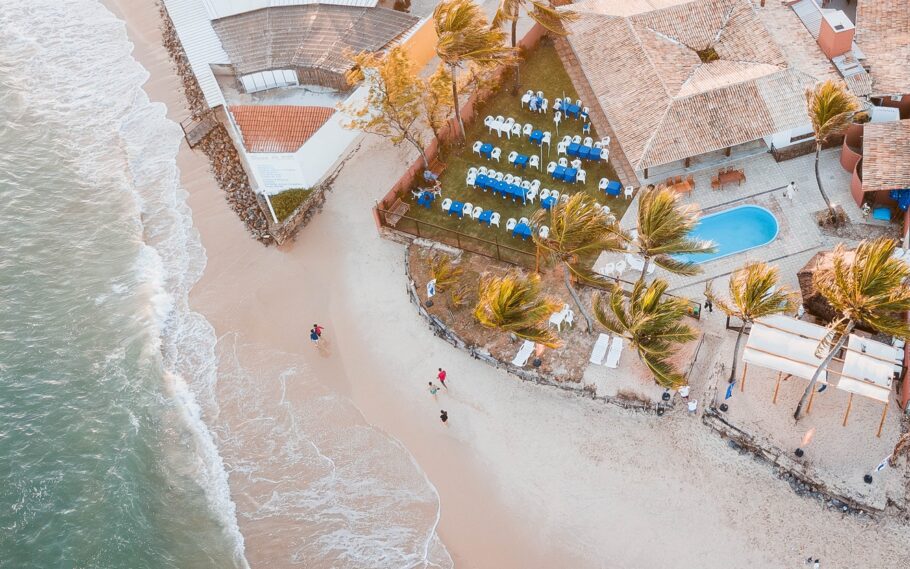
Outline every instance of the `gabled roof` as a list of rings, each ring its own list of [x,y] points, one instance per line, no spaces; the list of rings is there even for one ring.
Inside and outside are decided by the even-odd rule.
[[[902,189],[910,189],[910,120],[865,124],[863,132],[862,187],[864,192],[871,191]]]
[[[625,154],[636,171],[744,143],[808,123],[804,95],[805,89],[815,83],[815,78],[792,67],[747,0],[586,0],[570,7],[582,17],[569,25],[568,39],[588,81],[608,119]],[[713,50],[709,57],[705,49]]]
[[[855,40],[865,56],[864,63],[868,67],[873,79],[872,90],[874,95],[887,95],[910,94],[910,3],[906,0],[857,0],[856,31]]]
[[[331,118],[335,110],[328,107],[300,106],[244,105],[229,108],[243,136],[244,145],[248,152],[259,153],[294,153]]]
[[[238,74],[242,75],[272,69],[311,68],[337,74],[345,73],[352,65],[344,52],[379,51],[412,28],[420,18],[392,10],[382,8],[321,4],[306,4],[265,8],[214,20],[213,25]]]

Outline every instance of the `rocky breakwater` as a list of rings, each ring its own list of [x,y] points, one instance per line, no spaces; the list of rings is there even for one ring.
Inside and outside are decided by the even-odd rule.
[[[267,207],[260,203],[259,199],[251,187],[248,178],[232,140],[222,124],[217,122],[207,104],[178,37],[172,22],[163,4],[159,4],[162,21],[163,45],[167,50],[175,66],[175,70],[181,80],[188,107],[193,118],[199,120],[203,119],[212,120],[215,125],[197,145],[208,156],[212,171],[219,185],[225,193],[228,203],[246,225],[252,236],[266,245],[275,242],[268,228],[268,219],[265,212]]]

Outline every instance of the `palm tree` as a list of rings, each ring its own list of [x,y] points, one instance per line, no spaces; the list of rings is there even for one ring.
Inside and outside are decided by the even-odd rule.
[[[452,262],[452,258],[447,254],[443,253],[438,255],[434,255],[427,263],[427,267],[433,280],[435,280],[435,291],[440,294],[447,292],[453,286],[457,284],[464,270]]]
[[[910,267],[892,256],[896,243],[890,238],[879,238],[872,241],[862,241],[851,257],[849,253],[841,243],[834,249],[832,265],[815,273],[813,280],[814,287],[828,302],[838,316],[828,327],[828,333],[819,344],[816,355],[827,354],[813,375],[795,410],[794,419],[799,420],[806,401],[814,389],[821,373],[840,350],[857,324],[863,324],[881,333],[906,339],[910,336],[910,325],[905,321],[904,312],[910,309],[910,285],[904,282],[910,275]]]
[[[515,50],[517,43],[517,24],[521,8],[532,19],[552,34],[560,36],[569,35],[564,26],[566,22],[575,21],[579,17],[577,13],[570,11],[560,11],[553,5],[536,0],[501,0],[490,26],[497,27],[508,21],[511,25],[511,47]],[[516,60],[515,73],[515,87],[517,90],[519,83],[519,61]]]
[[[745,265],[731,275],[728,288],[729,298],[725,299],[716,295],[709,284],[705,293],[712,302],[729,317],[735,317],[742,321],[735,343],[730,376],[730,383],[734,381],[740,344],[746,325],[751,324],[757,319],[776,314],[792,311],[795,305],[795,294],[785,287],[778,288],[779,272],[777,268],[762,262],[752,262]]]
[[[541,209],[536,212],[533,218],[533,224],[536,228],[547,224],[550,232],[546,238],[540,236],[540,232],[534,232],[533,239],[539,252],[542,252],[554,262],[562,265],[565,286],[585,319],[588,333],[593,330],[593,321],[578,295],[572,284],[572,277],[584,281],[590,281],[596,278],[591,270],[584,268],[579,261],[585,261],[604,250],[617,251],[623,249],[622,233],[615,224],[610,222],[601,208],[584,192],[575,193],[568,201],[555,203],[549,211]]]
[[[484,327],[496,329],[515,334],[517,337],[553,348],[560,347],[559,339],[546,323],[550,315],[562,308],[559,302],[541,293],[540,278],[537,274],[525,276],[515,272],[500,277],[486,276],[480,280],[477,304],[474,309],[474,317]]]
[[[436,53],[442,62],[449,67],[451,73],[454,108],[460,134],[464,139],[464,129],[458,101],[457,70],[466,63],[472,62],[483,67],[511,63],[515,58],[515,50],[505,45],[505,34],[501,29],[489,27],[483,11],[471,0],[447,0],[437,5],[433,15],[437,38]]]
[[[658,384],[670,388],[685,384],[686,379],[668,360],[675,352],[675,345],[688,342],[696,338],[696,331],[680,321],[686,316],[689,302],[685,299],[663,295],[669,285],[663,279],[656,279],[647,286],[641,279],[635,284],[627,301],[621,288],[616,286],[609,294],[595,293],[593,300],[594,314],[600,324],[609,331],[629,340],[641,359],[653,374]]]
[[[860,107],[859,102],[845,87],[843,83],[829,79],[816,85],[806,91],[807,110],[810,117],[816,143],[815,164],[815,174],[819,190],[829,210],[833,213],[831,203],[823,188],[819,171],[820,153],[824,144],[834,136],[842,133],[848,126],[854,114]]]
[[[687,237],[698,223],[699,217],[697,206],[679,204],[679,194],[662,186],[645,189],[639,197],[639,202],[637,236],[630,239],[626,236],[633,248],[644,260],[640,280],[644,280],[651,262],[660,267],[674,274],[690,276],[698,273],[700,269],[692,263],[675,259],[672,255],[700,253],[709,253],[715,250],[712,244]]]

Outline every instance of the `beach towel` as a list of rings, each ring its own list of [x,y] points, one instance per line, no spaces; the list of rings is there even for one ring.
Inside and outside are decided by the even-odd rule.
[[[596,365],[602,365],[605,356],[610,343],[610,336],[606,334],[601,333],[598,338],[593,348],[589,361]]]
[[[526,340],[522,345],[512,362],[512,364],[519,367],[523,367],[527,362],[531,355],[534,351],[534,343]]]
[[[614,369],[618,367],[618,363],[620,359],[623,348],[623,338],[619,337],[614,337],[612,342],[604,364],[606,366]]]

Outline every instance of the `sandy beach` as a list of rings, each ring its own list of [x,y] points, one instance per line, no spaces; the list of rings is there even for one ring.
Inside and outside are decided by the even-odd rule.
[[[183,145],[178,158],[181,176],[208,259],[204,275],[191,294],[192,306],[213,325],[219,340],[219,384],[212,389],[216,414],[207,417],[223,448],[251,567],[320,567],[319,561],[307,555],[306,536],[296,535],[299,520],[263,509],[258,492],[274,490],[265,479],[249,477],[292,432],[288,426],[305,417],[323,422],[324,443],[330,444],[333,429],[364,432],[372,426],[402,442],[439,494],[438,536],[458,567],[469,568],[730,568],[803,567],[807,556],[821,557],[824,569],[902,566],[910,562],[908,527],[892,519],[876,521],[826,510],[821,503],[799,497],[764,464],[738,454],[684,413],[659,419],[522,382],[473,360],[432,336],[406,299],[403,246],[379,239],[369,208],[387,190],[412,156],[375,138],[365,138],[336,181],[322,213],[289,246],[267,248],[250,238],[211,177],[206,157]],[[135,56],[151,74],[146,89],[152,99],[164,103],[175,122],[187,115],[176,75],[161,42],[157,7],[149,0],[105,0],[110,9],[126,21]],[[371,434],[359,448],[374,466],[405,473],[383,458],[402,454]],[[449,388],[436,403],[424,388],[440,365],[449,371]],[[412,511],[387,513],[434,520],[434,497],[421,494]],[[317,471],[314,463],[304,459],[280,474],[286,480],[303,479]],[[251,429],[247,414],[254,403],[274,421],[267,429]],[[306,336],[314,321],[326,327],[325,342],[317,351]],[[437,420],[441,407],[449,411],[449,426]],[[413,484],[413,476],[404,473],[401,484]],[[332,403],[319,410],[320,399]]]

